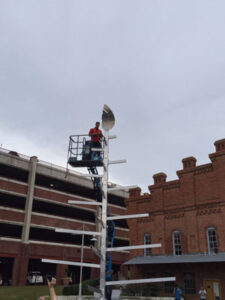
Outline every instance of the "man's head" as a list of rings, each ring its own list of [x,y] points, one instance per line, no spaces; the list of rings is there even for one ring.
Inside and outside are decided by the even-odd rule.
[[[95,127],[96,128],[98,129],[100,125],[100,122],[96,122]]]

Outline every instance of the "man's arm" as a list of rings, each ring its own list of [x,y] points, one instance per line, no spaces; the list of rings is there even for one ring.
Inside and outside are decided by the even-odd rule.
[[[51,281],[47,281],[48,283],[49,291],[50,295],[50,299],[53,300],[57,300],[56,294],[54,288],[56,284],[56,278],[53,277]]]
[[[94,128],[90,129],[89,134],[90,137],[91,135],[91,138],[94,132],[93,129]]]

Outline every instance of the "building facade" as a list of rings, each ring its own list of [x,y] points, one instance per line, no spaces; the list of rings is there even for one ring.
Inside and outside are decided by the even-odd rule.
[[[44,162],[40,161],[35,157],[27,157],[12,151],[0,149],[0,272],[5,282],[9,282],[13,285],[25,285],[28,271],[39,271],[44,276],[49,273],[55,273],[58,281],[72,273],[74,283],[79,281],[79,267],[41,263],[41,258],[75,261],[80,261],[81,255],[81,245],[82,237],[78,235],[64,234],[55,232],[54,227],[61,228],[82,230],[83,223],[86,231],[96,231],[95,215],[96,211],[95,206],[81,205],[69,205],[67,200],[84,200],[95,201],[96,195],[91,180],[81,177],[78,172],[73,171]],[[116,191],[109,194],[109,206],[112,215],[126,214],[125,199],[128,193]],[[116,220],[115,246],[124,246],[129,244],[129,231],[126,221]],[[85,236],[84,243],[84,262],[98,263],[99,259],[90,248],[92,236]],[[115,253],[113,255],[114,269],[119,269],[120,265],[128,259],[127,253]],[[91,269],[85,267],[83,271],[83,279],[95,278],[99,276],[98,269]]]
[[[181,286],[184,293],[188,299],[199,299],[199,293],[200,286],[204,286],[207,292],[207,300],[218,300],[225,296],[225,189],[225,139],[215,142],[215,152],[209,155],[210,163],[197,166],[195,157],[189,157],[182,160],[183,169],[176,172],[179,179],[166,182],[166,173],[158,173],[153,176],[154,184],[148,187],[150,192],[142,195],[139,187],[130,191],[130,197],[126,200],[128,213],[149,213],[149,217],[135,220],[129,220],[130,240],[130,245],[162,243],[162,248],[139,250],[130,251],[130,260],[125,264],[130,267],[131,278],[176,276],[176,284]],[[174,283],[168,282],[160,285],[160,294],[165,295],[173,294]]]

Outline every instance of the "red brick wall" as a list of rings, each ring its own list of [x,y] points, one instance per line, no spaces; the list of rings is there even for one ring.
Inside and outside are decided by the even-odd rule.
[[[151,243],[162,243],[162,247],[157,249],[152,249],[152,255],[158,254],[162,255],[173,254],[172,232],[176,230],[180,231],[181,235],[182,254],[193,253],[208,253],[207,236],[206,231],[208,227],[215,227],[217,234],[219,252],[225,252],[225,144],[225,140],[215,142],[223,145],[214,153],[209,155],[211,162],[200,166],[196,166],[196,159],[192,157],[187,158],[183,160],[183,169],[177,171],[178,179],[166,182],[166,174],[160,173],[154,175],[154,184],[149,187],[150,194],[141,195],[140,187],[129,191],[130,195],[126,202],[128,214],[141,213],[149,213],[149,217],[135,220],[129,220],[130,236],[131,245],[144,244],[144,233],[151,233]],[[130,266],[131,274],[131,278],[142,278],[147,276],[146,271],[156,272],[156,277],[160,277],[165,271],[170,272],[177,278],[177,282],[183,285],[183,273],[191,271],[195,273],[195,281],[197,292],[199,288],[203,283],[203,279],[219,279],[222,285],[223,294],[225,294],[224,263],[213,264],[212,262],[205,264],[188,264],[156,265],[134,265]],[[144,255],[144,250],[135,250],[130,252],[130,259],[138,255]],[[198,299],[198,294],[192,295],[188,295],[188,299]]]
[[[22,194],[26,196],[27,194],[28,187],[26,185],[18,184],[20,183],[15,183],[13,182],[0,179],[0,189],[7,190],[5,191],[10,191]]]
[[[183,170],[177,171],[179,179],[166,182],[166,174],[162,173],[154,175],[154,185],[149,186],[150,194],[141,195],[140,188],[130,190],[130,197],[126,201],[128,214],[149,212],[150,216],[146,218],[129,221],[130,235],[131,244],[143,244],[145,233],[151,233],[152,237],[152,243],[162,243],[162,248],[152,250],[153,254],[173,254],[172,239],[172,231],[177,230],[181,231],[182,253],[208,252],[207,245],[206,229],[212,226],[216,228],[217,233],[219,252],[225,252],[225,230],[223,225],[225,220],[225,150],[221,150],[210,155],[211,163],[199,166],[191,165],[191,167],[186,166]],[[130,256],[143,255],[143,250],[131,251]],[[192,161],[194,157],[185,159]]]

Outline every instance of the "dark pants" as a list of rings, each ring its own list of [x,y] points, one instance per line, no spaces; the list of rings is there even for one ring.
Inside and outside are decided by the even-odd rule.
[[[105,289],[107,290],[105,290],[106,298],[107,300],[111,300],[112,292],[112,287],[111,286],[107,286]]]
[[[91,149],[92,148],[101,148],[101,143],[99,141],[95,142],[92,141]],[[99,158],[100,154],[100,152],[98,151],[91,151],[91,160],[95,159],[93,157],[93,156]]]
[[[97,142],[92,142],[92,147],[95,148],[101,148],[101,144],[98,140]]]

